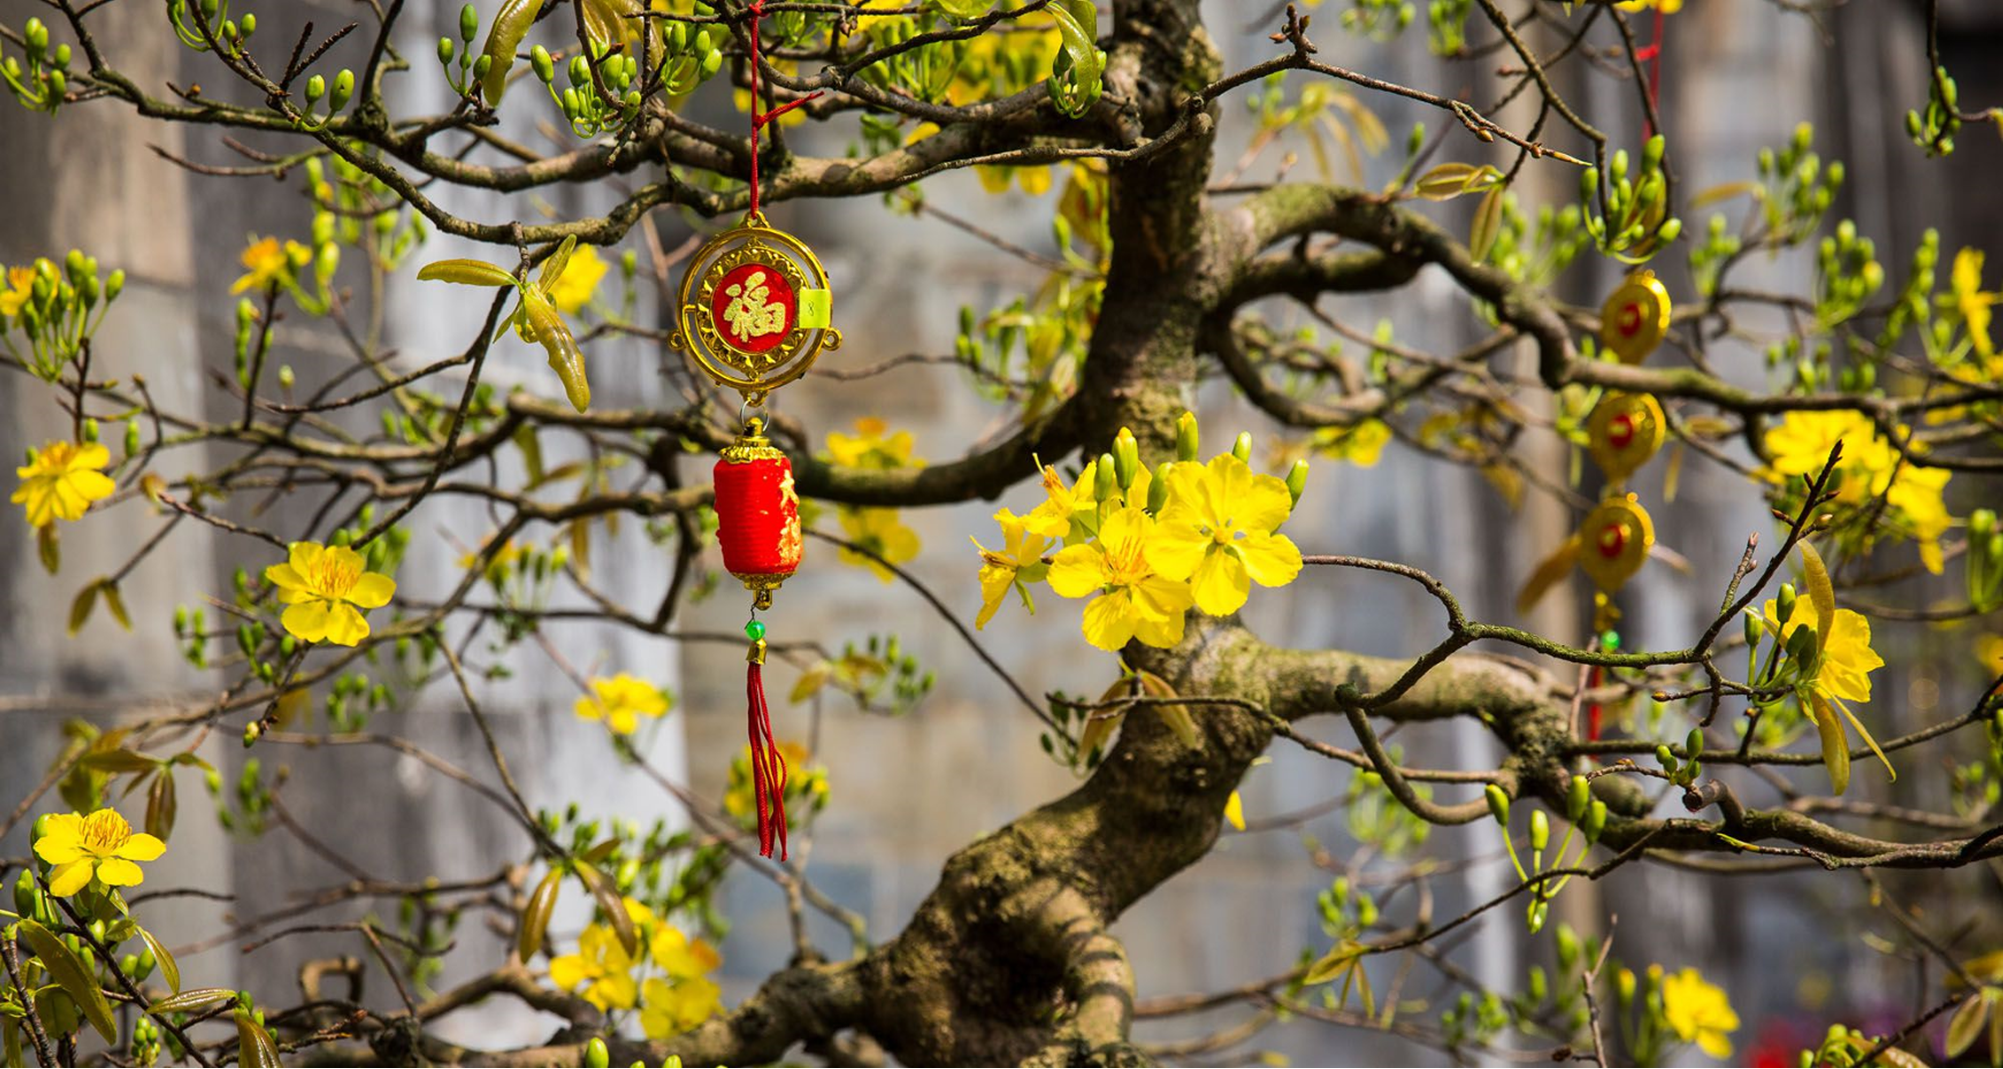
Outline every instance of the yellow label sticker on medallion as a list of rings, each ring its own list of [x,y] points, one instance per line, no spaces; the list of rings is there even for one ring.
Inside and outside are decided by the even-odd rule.
[[[798,300],[798,327],[807,329],[826,328],[831,325],[831,291],[827,289],[805,289],[800,292]]]

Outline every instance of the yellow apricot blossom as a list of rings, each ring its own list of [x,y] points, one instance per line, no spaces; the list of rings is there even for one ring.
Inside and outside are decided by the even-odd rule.
[[[642,984],[640,1021],[644,1033],[651,1039],[665,1039],[692,1029],[722,1010],[720,988],[713,982],[701,976],[671,982],[660,978],[649,978]]]
[[[1812,477],[1821,471],[1832,448],[1840,441],[1844,447],[1833,486],[1844,500],[1855,503],[1878,491],[1882,475],[1889,471],[1896,455],[1878,437],[1876,425],[1866,416],[1853,410],[1791,411],[1765,433],[1764,444],[1772,459],[1768,470],[1774,475]]]
[[[550,286],[548,292],[549,299],[558,309],[567,314],[575,314],[590,302],[599,283],[610,267],[597,253],[595,246],[580,243],[574,250],[566,262],[562,273]]]
[[[892,470],[909,466],[923,466],[924,461],[913,456],[914,439],[910,431],[888,432],[888,424],[880,418],[866,417],[855,421],[856,435],[830,432],[826,440],[830,459],[837,464],[869,470]]]
[[[371,632],[361,611],[386,606],[396,590],[396,583],[386,575],[367,571],[365,559],[351,548],[296,541],[290,545],[288,562],[267,567],[263,577],[277,587],[280,599],[286,606],[280,622],[291,635],[306,642],[326,641],[336,645],[355,646]]]
[[[1981,278],[1986,254],[1980,249],[1964,248],[1957,253],[1951,272],[1952,304],[1962,317],[1965,328],[1977,354],[1984,359],[1994,356],[1995,350],[1990,331],[1992,308],[2000,294],[1981,291]]]
[[[583,998],[602,1011],[633,1008],[637,1000],[638,988],[632,974],[636,962],[625,950],[613,928],[608,925],[595,923],[587,926],[579,936],[577,953],[552,958],[550,965],[550,981],[562,990],[576,992],[581,986]]]
[[[1281,479],[1252,472],[1246,462],[1229,453],[1216,456],[1206,465],[1179,463],[1168,472],[1169,498],[1147,557],[1158,572],[1170,579],[1190,581],[1196,606],[1206,613],[1222,616],[1239,610],[1248,598],[1252,580],[1272,588],[1290,583],[1303,567],[1300,551],[1290,539],[1274,532],[1292,512],[1292,497]]]
[[[11,502],[23,504],[29,526],[40,528],[57,520],[75,521],[79,520],[91,503],[109,497],[115,490],[115,483],[100,470],[109,462],[109,452],[102,444],[50,441],[39,449],[29,451],[29,463],[16,469],[21,484],[11,496]]]
[[[52,866],[48,884],[49,892],[58,897],[69,897],[84,889],[94,877],[107,886],[131,886],[141,884],[145,875],[136,863],[156,860],[166,849],[161,839],[143,832],[135,833],[126,819],[114,809],[104,808],[85,816],[77,813],[51,815],[42,836],[35,842],[35,853]]]
[[[1323,454],[1335,459],[1346,460],[1364,468],[1374,467],[1381,459],[1384,447],[1392,437],[1391,429],[1384,421],[1376,419],[1367,419],[1352,426],[1324,428],[1316,432],[1313,445]]]
[[[659,718],[671,709],[672,702],[668,695],[651,683],[622,672],[616,676],[595,678],[590,681],[591,693],[576,700],[573,711],[581,719],[589,721],[605,721],[616,734],[630,734],[637,729],[639,717]]]
[[[1848,737],[1841,723],[1834,714],[1840,710],[1895,780],[1897,774],[1871,734],[1851,709],[1849,703],[1867,704],[1873,696],[1869,674],[1886,663],[1872,647],[1870,621],[1862,615],[1849,609],[1835,609],[1826,634],[1818,632],[1818,653],[1796,684],[1804,699],[1803,706],[1821,734],[1825,760],[1835,793],[1842,794],[1847,787],[1849,774]],[[1800,626],[1816,626],[1818,617],[1810,597],[1800,597],[1784,627],[1778,619],[1777,601],[1766,600],[1763,615],[1767,631],[1779,635],[1781,647]]]
[[[1094,540],[1068,547],[1057,555],[1046,578],[1054,591],[1066,598],[1096,597],[1086,608],[1081,629],[1089,642],[1102,650],[1117,651],[1134,638],[1154,647],[1172,647],[1183,638],[1185,612],[1194,601],[1188,584],[1158,575],[1148,556],[1158,540],[1157,522],[1140,508],[1124,507],[1106,515]]]
[[[30,267],[8,267],[5,272],[6,289],[0,291],[0,318],[11,318],[16,317],[32,296],[35,271]]]
[[[1729,1058],[1733,1049],[1728,1036],[1740,1027],[1740,1020],[1723,989],[1705,980],[1696,968],[1685,968],[1679,973],[1665,977],[1662,983],[1663,1017],[1681,1041],[1696,1043],[1706,1054],[1719,1059]]]
[[[253,240],[242,252],[240,259],[247,271],[235,281],[230,292],[237,294],[253,289],[263,289],[281,285],[289,281],[293,270],[310,262],[312,258],[311,250],[296,241],[281,242],[275,237],[267,237],[260,240]]]
[[[895,581],[895,574],[886,564],[899,564],[916,557],[920,549],[920,541],[915,531],[901,523],[897,509],[844,507],[839,510],[840,523],[849,541],[867,553],[846,547],[838,555],[844,563],[870,568],[885,584]]]
[[[1037,581],[1046,570],[1041,557],[1051,541],[1048,537],[1027,531],[1025,519],[1004,508],[993,516],[1003,531],[1003,548],[999,551],[990,550],[970,535],[983,561],[978,574],[984,602],[976,620],[977,629],[982,629],[992,618],[1011,589],[1018,590],[1032,615],[1035,609],[1023,584]]]

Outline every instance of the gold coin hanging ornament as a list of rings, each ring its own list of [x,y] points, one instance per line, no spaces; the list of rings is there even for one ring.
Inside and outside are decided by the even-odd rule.
[[[1611,484],[1618,485],[1659,451],[1665,437],[1666,421],[1662,408],[1652,395],[1608,391],[1597,404],[1588,420],[1588,451]]]
[[[771,227],[755,212],[738,226],[714,236],[695,252],[681,284],[676,328],[668,345],[691,356],[704,372],[720,384],[740,392],[750,406],[760,405],[768,392],[805,374],[822,350],[839,348],[841,333],[831,326],[831,293],[826,272],[810,248],[793,235]]]
[[[1579,531],[1578,564],[1601,591],[1613,595],[1638,572],[1655,541],[1652,519],[1633,493],[1605,500],[1587,515]]]
[[[1649,269],[1633,271],[1603,305],[1600,336],[1603,344],[1627,364],[1639,364],[1661,343],[1669,324],[1672,306],[1667,289]]]

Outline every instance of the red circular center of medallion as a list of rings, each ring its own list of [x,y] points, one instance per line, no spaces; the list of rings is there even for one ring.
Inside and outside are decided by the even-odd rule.
[[[1618,328],[1623,335],[1632,335],[1638,332],[1642,326],[1643,312],[1640,301],[1632,301],[1621,308],[1618,318]]]
[[[729,345],[743,352],[761,353],[779,346],[795,325],[797,297],[782,271],[764,263],[752,262],[738,266],[724,275],[714,290],[711,311],[715,328]]]
[[[1625,524],[1614,522],[1606,525],[1599,534],[1598,547],[1602,557],[1610,559],[1620,557],[1628,541],[1628,534]]]
[[[1614,417],[1610,422],[1608,437],[1610,443],[1616,450],[1624,450],[1632,443],[1635,433],[1633,416],[1624,413]]]

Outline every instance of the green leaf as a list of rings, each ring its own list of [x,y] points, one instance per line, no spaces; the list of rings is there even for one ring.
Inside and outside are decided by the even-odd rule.
[[[110,1044],[118,1042],[118,1030],[109,1003],[84,964],[58,937],[37,922],[24,918],[17,925],[19,932],[52,977],[76,1002],[96,1031]]]
[[[73,600],[69,612],[67,626],[67,635],[75,637],[87,622],[94,608],[101,589],[100,582],[93,581],[81,589]]]
[[[514,275],[495,265],[475,259],[447,259],[430,263],[420,269],[417,276],[420,281],[440,280],[458,284],[490,286],[514,286],[517,281]]]
[[[80,765],[91,770],[112,773],[146,772],[160,767],[161,762],[155,758],[127,749],[111,749],[91,753],[79,760]]]
[[[1846,734],[1829,703],[1819,695],[1810,695],[1809,704],[1810,713],[1819,733],[1823,757],[1829,774],[1833,794],[1840,796],[1846,791],[1850,776],[1850,763]]]
[[[1974,993],[1956,1010],[1947,1027],[1943,1052],[1949,1061],[1959,1059],[1977,1040],[1997,1000],[2003,997],[2003,990],[1985,989]]]
[[[567,267],[577,245],[576,237],[572,235],[566,237],[555,252],[542,263],[536,281],[536,287],[545,297],[549,295]]]
[[[535,888],[521,917],[517,943],[517,953],[523,963],[530,962],[541,948],[550,918],[558,898],[562,872],[553,867]]]
[[[154,777],[149,790],[144,822],[146,832],[164,841],[170,838],[178,813],[176,786],[170,770],[163,766]]]
[[[1082,115],[1101,95],[1104,60],[1096,45],[1096,7],[1088,0],[1068,0],[1047,8],[1057,25],[1061,40],[1061,52],[1053,63],[1052,98],[1062,112],[1074,118]],[[1059,92],[1059,76],[1070,85],[1065,91]]]
[[[1310,966],[1301,983],[1305,986],[1312,986],[1329,982],[1343,976],[1358,965],[1366,949],[1360,944],[1353,941],[1344,940]]]
[[[176,960],[168,948],[151,933],[143,927],[137,927],[137,933],[154,956],[157,965],[172,991],[178,995],[181,991],[181,975]]]
[[[107,610],[125,631],[130,632],[132,628],[130,617],[117,584],[106,578],[101,584],[101,591]]]
[[[1478,262],[1486,260],[1498,236],[1502,217],[1504,187],[1498,184],[1490,188],[1478,205],[1472,225],[1469,243],[1470,255]]]
[[[638,953],[638,936],[633,920],[625,908],[623,900],[613,883],[590,862],[579,861],[576,866],[577,875],[596,900],[601,911],[605,913],[628,956]]]
[[[933,6],[951,18],[965,20],[976,18],[985,13],[988,8],[987,0],[932,0]]]
[[[238,1064],[245,1069],[252,1067],[276,1067],[282,1065],[276,1045],[268,1031],[248,1012],[238,1008],[234,1015],[239,1037]]]
[[[578,412],[585,412],[589,407],[590,389],[582,353],[568,327],[554,306],[534,287],[522,289],[522,301],[525,313],[538,341],[546,349],[549,364],[563,384],[568,400]]]
[[[148,1007],[148,1012],[155,1015],[178,1013],[198,1015],[235,999],[238,992],[227,988],[212,987],[190,989],[155,1002]]]
[[[543,0],[503,0],[500,10],[495,17],[482,53],[492,60],[482,87],[487,104],[491,107],[499,104],[505,91],[506,77],[514,63],[517,49],[536,19]]]
[[[1450,162],[1437,165],[1418,178],[1413,187],[1416,195],[1429,200],[1444,201],[1469,193],[1487,190],[1499,180],[1501,173],[1492,166]]]
[[[614,45],[624,43],[635,23],[623,16],[637,9],[623,0],[579,0],[587,35],[593,42],[609,48]]]

